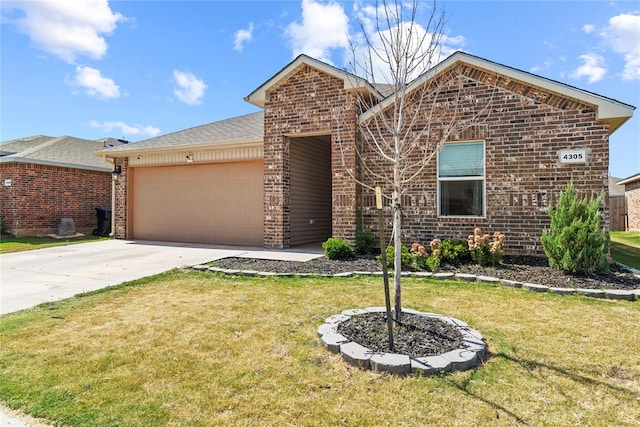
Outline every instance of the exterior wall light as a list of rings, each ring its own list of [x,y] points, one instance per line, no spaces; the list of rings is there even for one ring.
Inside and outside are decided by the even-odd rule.
[[[186,156],[186,160],[188,163],[192,163],[194,161],[193,154],[187,154]]]
[[[114,166],[114,170],[111,172],[113,181],[117,181],[118,177],[122,172],[122,166],[120,165],[116,165],[118,166]]]

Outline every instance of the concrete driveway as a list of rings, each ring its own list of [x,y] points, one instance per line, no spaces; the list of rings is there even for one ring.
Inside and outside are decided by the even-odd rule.
[[[195,265],[227,257],[263,258],[304,261],[323,255],[317,251],[268,251],[257,248],[229,247],[159,242],[119,240],[112,239],[103,241],[49,248],[31,251],[4,254],[0,255],[1,280],[0,293],[0,314],[6,314],[28,308],[41,303],[64,299],[83,292],[87,292],[156,274],[178,267]]]

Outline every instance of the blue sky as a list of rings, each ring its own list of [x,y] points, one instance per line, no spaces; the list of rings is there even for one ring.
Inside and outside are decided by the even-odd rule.
[[[39,134],[97,139],[109,136],[136,141],[258,110],[242,99],[281,69],[300,52],[343,67],[348,39],[355,40],[359,30],[354,14],[366,17],[368,3],[360,0],[343,2],[320,0],[256,1],[135,1],[78,0],[19,1],[3,0],[1,34],[1,94],[0,141]],[[444,47],[449,51],[459,50],[640,107],[640,1],[450,1],[443,4],[446,16]],[[640,110],[610,138],[610,173],[620,178],[640,172]],[[427,9],[420,19],[428,17]]]

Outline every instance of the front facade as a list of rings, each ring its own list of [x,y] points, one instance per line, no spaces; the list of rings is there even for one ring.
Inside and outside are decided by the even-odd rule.
[[[360,134],[358,125],[385,113],[391,102],[365,81],[306,56],[300,56],[248,96],[245,100],[261,108],[260,112],[101,152],[102,156],[123,167],[116,186],[115,237],[247,245],[283,248],[340,237],[353,241],[358,230],[378,228],[372,187],[385,184],[376,168],[375,153],[365,145],[366,135]],[[437,154],[419,171],[419,176],[408,184],[402,199],[404,242],[427,242],[433,238],[465,238],[475,227],[507,234],[510,253],[541,254],[540,234],[549,223],[547,210],[570,180],[583,195],[606,193],[608,182],[608,136],[632,116],[631,106],[463,53],[456,53],[410,85],[409,93],[439,80],[441,89],[433,93],[426,104],[435,105],[442,124],[463,121],[460,111],[483,119],[448,134],[425,112],[422,122],[415,122],[411,132],[427,146],[438,146]],[[362,93],[369,103],[364,109],[357,101]],[[608,202],[605,198],[604,219],[608,226]],[[449,102],[454,91],[458,102]],[[384,208],[390,222],[390,206]]]
[[[0,217],[11,234],[15,236],[44,236],[55,232],[62,218],[73,218],[77,233],[91,233],[97,224],[95,208],[111,206],[111,168],[93,153],[105,147],[105,142],[87,140],[65,136],[61,137],[35,136],[0,143]]]

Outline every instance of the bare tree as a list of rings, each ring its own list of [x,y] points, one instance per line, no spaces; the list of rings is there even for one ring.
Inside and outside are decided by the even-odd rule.
[[[422,25],[418,22],[419,7],[425,6],[424,2],[413,0],[407,8],[407,2],[382,0],[376,3],[374,18],[369,20],[359,19],[364,48],[351,44],[352,61],[347,68],[353,74],[372,82],[384,94],[390,94],[380,102],[361,92],[356,95],[361,113],[358,122],[359,140],[355,148],[360,171],[352,175],[362,186],[371,190],[378,184],[387,189],[386,196],[392,207],[393,218],[394,274],[394,317],[399,320],[402,310],[401,283],[401,263],[403,200],[411,190],[411,183],[420,177],[434,159],[444,143],[460,136],[484,119],[491,97],[480,100],[462,89],[470,80],[455,70],[449,70],[444,73],[436,73],[437,65],[441,60],[445,16],[434,0],[426,23]]]

